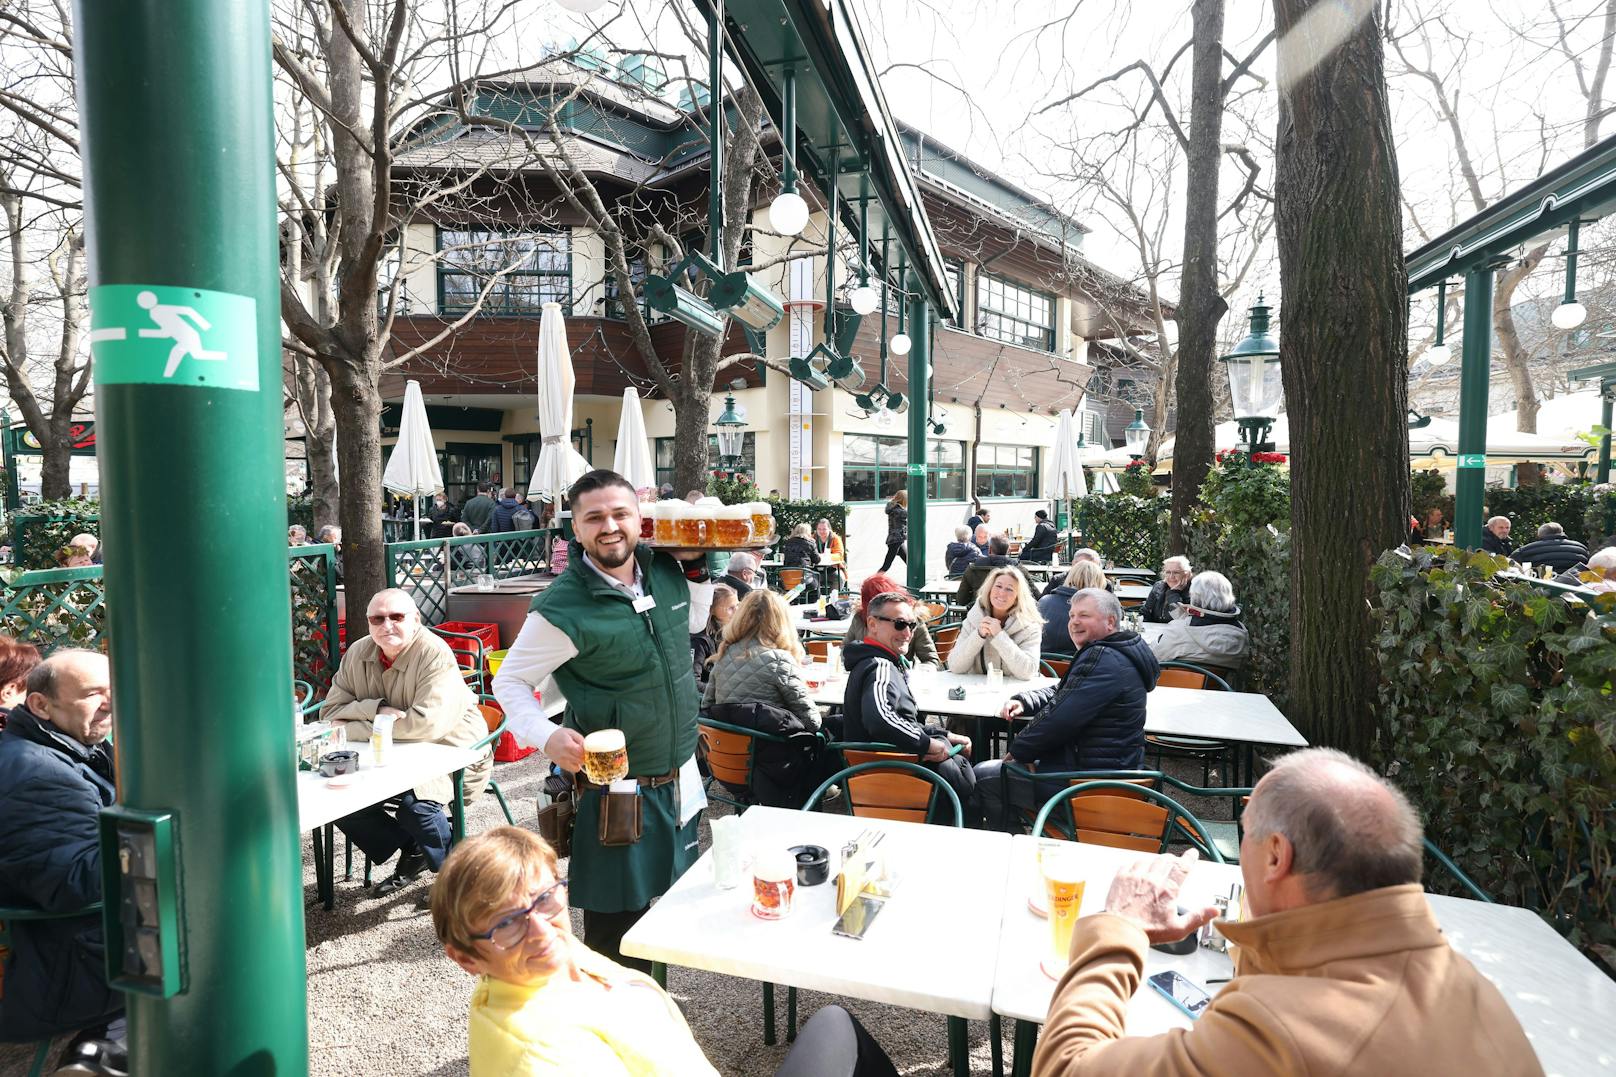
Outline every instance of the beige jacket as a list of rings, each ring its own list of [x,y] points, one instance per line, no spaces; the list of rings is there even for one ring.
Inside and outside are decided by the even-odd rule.
[[[1521,1027],[1498,990],[1446,942],[1419,884],[1381,889],[1220,927],[1239,948],[1238,976],[1220,990],[1194,1026],[1151,1037],[1124,1038],[1124,1020],[1129,998],[1139,986],[1148,942],[1144,932],[1129,921],[1105,913],[1081,918],[1073,932],[1070,967],[1058,985],[1033,1063],[1034,1077],[1062,1074],[1193,1075],[1283,1074],[1316,1077],[1418,1073],[1419,1077],[1540,1076],[1544,1073]]]
[[[406,712],[393,725],[393,737],[396,742],[427,741],[465,747],[487,737],[488,727],[446,641],[423,627],[388,670],[381,669],[379,648],[367,635],[353,643],[344,655],[320,715],[328,721],[345,723],[349,741],[368,741],[377,709],[385,704]],[[492,748],[465,771],[465,795],[468,802],[484,788],[492,768]],[[449,806],[453,800],[452,774],[417,785],[413,793],[420,799]]]

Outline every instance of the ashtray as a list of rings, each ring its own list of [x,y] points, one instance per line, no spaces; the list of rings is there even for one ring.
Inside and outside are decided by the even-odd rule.
[[[359,768],[359,757],[357,752],[350,750],[340,750],[325,754],[320,759],[318,769],[321,776],[329,778],[356,773]]]
[[[803,886],[811,886],[825,883],[828,878],[828,849],[815,845],[797,845],[790,848],[790,852],[794,855],[797,866],[797,882]]]
[[[962,686],[959,686],[949,689],[947,695],[950,700],[964,700],[966,697],[966,689]]]

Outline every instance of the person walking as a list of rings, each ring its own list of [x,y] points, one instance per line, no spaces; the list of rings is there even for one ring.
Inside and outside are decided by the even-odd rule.
[[[474,533],[481,533],[487,530],[495,508],[495,500],[491,495],[493,488],[488,482],[477,483],[475,496],[466,501],[461,510],[461,521],[467,524]]]
[[[907,492],[899,489],[886,504],[885,509],[888,519],[888,531],[886,539],[887,554],[878,572],[886,573],[891,567],[895,559],[901,558],[907,565]]]
[[[518,742],[539,747],[562,770],[575,775],[579,794],[569,873],[572,899],[584,912],[585,936],[592,950],[649,972],[649,963],[622,959],[621,938],[697,858],[699,812],[705,801],[695,759],[698,702],[689,636],[706,628],[713,590],[700,553],[684,563],[640,543],[640,510],[635,489],[620,474],[604,469],[585,473],[567,492],[575,529],[566,569],[535,600],[492,685]],[[605,729],[622,730],[632,785],[626,792],[590,783],[582,773],[585,735]],[[568,703],[559,726],[544,714],[533,693],[552,676]],[[626,827],[614,833],[608,825],[619,809],[626,809]]]

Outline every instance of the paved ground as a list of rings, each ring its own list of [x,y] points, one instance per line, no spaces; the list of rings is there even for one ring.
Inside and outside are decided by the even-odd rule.
[[[335,910],[329,913],[314,903],[313,860],[305,838],[309,996],[311,1073],[319,1077],[464,1077],[466,1073],[466,1015],[473,979],[444,957],[433,935],[428,914],[413,907],[421,884],[383,900],[372,900],[361,884],[358,854],[353,881],[338,881]],[[762,1042],[761,988],[754,982],[678,968],[670,970],[670,991],[686,1011],[695,1035],[718,1070],[736,1077],[772,1075],[785,1055],[786,1046],[765,1047]],[[830,1001],[842,1003],[874,1032],[905,1075],[943,1075],[949,1073],[945,1017],[803,992],[799,1002],[802,1020]],[[499,765],[497,776],[520,826],[535,827],[534,802],[544,770],[541,755],[520,763]],[[495,800],[484,795],[468,812],[468,828],[473,834],[503,821]],[[969,1024],[973,1073],[991,1072],[986,1023]],[[25,1077],[32,1051],[0,1044],[0,1077]],[[1191,800],[1185,806],[1220,818],[1223,812]],[[1188,781],[1200,781],[1199,766],[1174,771]],[[784,1028],[784,990],[777,994],[777,1016]],[[1004,1049],[1008,1066],[1011,1026],[1005,1022]],[[710,841],[703,824],[702,847]]]

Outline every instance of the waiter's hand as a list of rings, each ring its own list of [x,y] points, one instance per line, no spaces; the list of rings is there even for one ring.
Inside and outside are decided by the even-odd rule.
[[[548,738],[542,749],[545,756],[566,772],[575,773],[582,767],[584,754],[584,736],[574,729],[564,727],[559,729]]]

